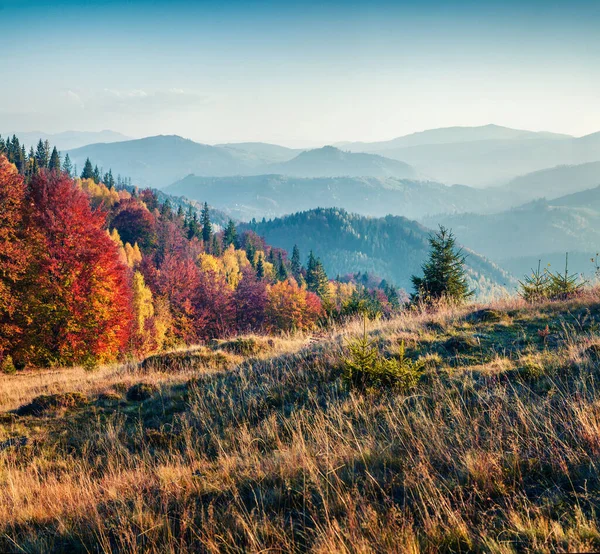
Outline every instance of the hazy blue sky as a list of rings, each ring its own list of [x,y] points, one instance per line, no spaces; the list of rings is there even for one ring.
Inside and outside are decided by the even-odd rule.
[[[514,127],[582,135],[600,130],[600,1],[502,1],[336,2],[322,3],[246,2],[40,1],[0,0],[0,36],[3,40],[0,61],[0,132],[40,130],[46,131],[114,129],[133,136],[174,133],[203,142],[259,140],[289,144],[386,139],[427,128],[494,123]]]

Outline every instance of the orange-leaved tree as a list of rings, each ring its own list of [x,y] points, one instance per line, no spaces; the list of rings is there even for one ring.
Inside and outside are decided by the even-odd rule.
[[[307,330],[313,328],[324,312],[319,296],[300,287],[292,277],[277,283],[268,287],[267,292],[268,299],[266,309],[266,315],[268,323],[271,329],[288,331],[295,330]]]
[[[16,313],[19,307],[19,282],[23,277],[29,257],[29,248],[24,239],[23,218],[23,206],[25,190],[23,179],[14,165],[10,163],[4,155],[0,155],[0,363],[13,341],[17,339],[22,330],[19,325],[16,317]]]
[[[30,264],[23,287],[25,293],[23,315],[27,328],[20,345],[19,355],[34,365],[89,363],[94,364],[115,360],[127,347],[131,326],[131,291],[128,268],[120,261],[118,247],[105,231],[105,212],[93,210],[85,193],[64,173],[42,171],[31,180],[26,200],[30,208],[27,218],[27,231],[33,238],[34,261]]]

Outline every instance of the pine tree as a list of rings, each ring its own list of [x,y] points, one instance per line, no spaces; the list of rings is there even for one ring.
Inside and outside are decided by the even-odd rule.
[[[69,175],[69,177],[73,177],[73,168],[71,160],[68,153],[67,153],[63,162],[63,171]]]
[[[218,237],[215,233],[212,238],[212,246],[211,248],[213,256],[217,257],[221,256],[221,245],[219,241]]]
[[[223,239],[224,247],[226,248],[233,244],[234,248],[238,248],[237,232],[234,222],[230,219],[226,228],[224,232]]]
[[[202,234],[202,238],[207,249],[210,245],[211,238],[212,232],[212,225],[210,219],[210,214],[208,205],[205,201],[201,214]]]
[[[329,287],[329,281],[321,261],[315,257],[311,250],[307,265],[306,282],[308,290],[317,294],[323,301],[328,300],[330,296]]]
[[[85,163],[84,168],[81,174],[81,179],[93,179],[94,177],[94,171],[93,167],[89,158],[87,158]]]
[[[293,275],[296,279],[300,276],[302,269],[300,258],[300,253],[297,245],[294,245],[292,253],[291,262],[291,270]]]
[[[532,269],[531,275],[527,275],[524,277],[524,281],[519,281],[520,288],[519,293],[526,301],[534,302],[539,301],[547,297],[549,292],[548,288],[549,282],[549,276],[547,270],[541,271],[541,261],[539,259],[537,271]]]
[[[247,258],[249,261],[252,267],[255,267],[255,259],[256,249],[251,241],[247,241],[246,246],[246,250],[245,248]]]
[[[42,169],[47,168],[49,160],[46,150],[45,145],[40,138],[37,145],[35,156],[38,168]]]
[[[281,252],[280,251],[278,256],[277,273],[277,278],[279,281],[283,281],[287,279],[288,277],[288,272],[283,259]]]
[[[586,282],[578,282],[580,277],[576,274],[570,274],[568,270],[568,254],[566,252],[565,269],[564,273],[556,273],[548,272],[548,276],[549,280],[548,287],[549,296],[553,299],[565,299],[579,293],[584,286]]]
[[[93,178],[96,184],[100,183],[101,179],[101,174],[99,169],[97,165],[94,167],[93,174]]]
[[[456,302],[463,302],[474,294],[468,287],[464,265],[465,257],[460,249],[456,250],[456,241],[451,231],[440,225],[438,231],[429,237],[430,249],[429,259],[422,265],[423,277],[412,276],[411,280],[416,291],[412,296],[413,301],[433,302],[443,298]]]
[[[60,171],[61,169],[61,163],[59,154],[56,148],[57,147],[54,147],[51,154],[48,167],[50,171]]]
[[[256,267],[256,273],[257,279],[262,280],[264,277],[265,273],[264,266],[263,257],[264,256],[260,255],[257,262]]]

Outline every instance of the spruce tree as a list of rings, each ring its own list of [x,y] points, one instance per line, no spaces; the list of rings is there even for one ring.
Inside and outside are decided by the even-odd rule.
[[[71,160],[68,153],[67,153],[63,162],[63,171],[69,175],[69,177],[73,177],[73,168]]]
[[[81,179],[93,179],[94,177],[94,171],[93,167],[89,158],[87,158],[85,163],[84,168],[81,174]]]
[[[101,173],[97,165],[94,167],[93,174],[93,178],[96,184],[100,183],[101,179]]]
[[[252,267],[255,267],[255,259],[256,249],[251,241],[247,241],[245,250],[246,252],[247,259],[248,259]]]
[[[277,279],[280,281],[284,281],[287,279],[288,275],[287,269],[284,262],[281,252],[280,251],[278,256],[277,273]]]
[[[205,201],[201,214],[202,238],[207,249],[210,245],[212,233],[212,225],[210,219],[210,214],[208,205]]]
[[[412,296],[413,301],[433,302],[443,298],[456,302],[462,302],[472,296],[473,292],[469,290],[464,267],[465,257],[460,249],[456,249],[456,240],[452,232],[441,225],[438,231],[429,236],[430,252],[429,259],[422,265],[423,277],[412,276],[411,279],[416,292]]]
[[[320,260],[315,257],[312,251],[311,251],[308,258],[306,277],[306,282],[308,290],[315,293],[324,301],[328,300],[330,295],[328,277]]]
[[[294,245],[291,260],[291,270],[293,275],[297,280],[300,275],[302,268],[300,258],[300,253],[297,245]]]
[[[50,171],[55,171],[60,172],[61,168],[61,163],[59,154],[56,148],[57,147],[54,147],[51,154],[48,167]]]
[[[260,255],[257,262],[256,267],[256,275],[259,280],[263,279],[265,274],[264,268],[263,257],[264,256]]]
[[[215,233],[212,237],[212,245],[211,250],[212,255],[217,256],[217,257],[221,256],[222,251],[221,249],[221,245],[219,241],[218,237]]]
[[[38,168],[42,169],[48,167],[49,158],[48,157],[45,146],[40,138],[37,145],[35,156]]]
[[[234,248],[238,248],[237,233],[236,228],[234,222],[230,219],[226,228],[224,232],[223,239],[224,247],[226,248],[231,245],[234,245]]]

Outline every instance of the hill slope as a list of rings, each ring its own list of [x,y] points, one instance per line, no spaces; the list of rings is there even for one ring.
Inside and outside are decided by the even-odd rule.
[[[548,168],[521,176],[512,179],[504,188],[518,193],[529,200],[540,198],[552,199],[591,188],[600,185],[600,161],[577,165],[567,165]]]
[[[90,372],[80,368],[4,375],[0,381],[0,460],[6,484],[0,495],[0,550],[55,553],[64,552],[371,552],[402,554],[421,552],[590,552],[600,550],[600,530],[596,516],[600,483],[598,468],[598,338],[600,303],[597,292],[572,301],[533,306],[517,301],[428,313],[405,313],[395,319],[370,323],[367,331],[379,354],[396,359],[399,343],[405,342],[407,358],[426,364],[416,389],[362,392],[343,385],[340,360],[348,355],[347,340],[363,333],[357,323],[310,340],[306,336],[250,338],[163,355],[142,366],[106,367]],[[240,344],[256,345],[252,354],[231,353]]]
[[[421,266],[427,257],[429,248],[427,240],[430,231],[417,223],[402,217],[367,218],[338,209],[315,209],[248,226],[272,244],[290,251],[296,243],[304,255],[311,250],[322,259],[326,270],[330,276],[343,275],[360,271],[372,273],[408,290],[411,286],[410,278],[412,274],[419,274]],[[498,285],[511,287],[514,283],[509,275],[471,251],[466,260],[472,287],[480,294],[487,294],[497,289]]]
[[[565,252],[571,253],[571,271],[584,273],[589,277],[594,270],[590,260],[600,249],[600,187],[591,189],[551,200],[538,200],[514,209],[486,215],[468,213],[424,218],[423,223],[430,226],[441,224],[451,227],[461,239],[462,243],[495,261],[504,267],[509,267],[519,275],[529,271],[541,258],[543,263],[552,263],[554,267],[563,265]]]

